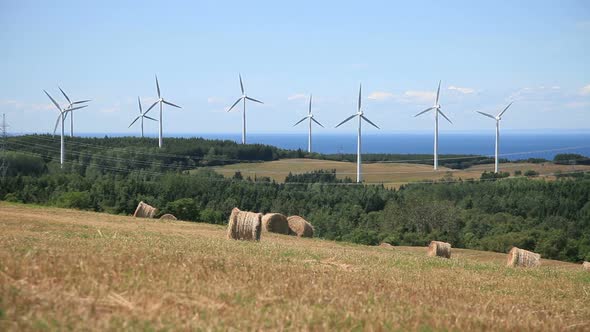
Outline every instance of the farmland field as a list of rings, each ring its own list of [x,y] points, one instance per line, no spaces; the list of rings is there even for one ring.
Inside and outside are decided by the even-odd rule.
[[[478,179],[483,171],[494,171],[494,164],[478,165],[462,170],[455,170],[440,166],[437,172],[433,171],[433,167],[428,165],[403,163],[367,163],[362,166],[363,180],[367,183],[382,183],[390,187],[397,187],[405,183],[423,181],[440,180],[451,175],[453,179]],[[258,163],[242,163],[211,168],[219,173],[229,177],[234,175],[235,171],[240,171],[244,177],[261,177],[266,176],[278,182],[283,182],[290,171],[294,174],[308,172],[321,169],[335,169],[338,179],[347,177],[356,180],[356,163],[310,159],[282,159],[282,160]],[[590,166],[578,165],[560,165],[547,162],[542,164],[526,163],[509,163],[500,165],[501,171],[509,172],[512,176],[517,169],[521,171],[532,170],[537,171],[540,176],[551,178],[554,173],[560,171],[564,173],[583,170],[590,171]]]
[[[263,233],[260,243],[226,240],[224,227],[199,223],[158,221],[79,211],[0,202],[0,330],[147,330],[156,329],[283,330],[534,330],[538,331],[590,330],[590,273],[583,271],[579,264],[542,260],[542,266],[534,269],[516,269],[504,267],[506,254],[454,249],[451,260],[425,257],[425,248],[408,247],[380,248]]]

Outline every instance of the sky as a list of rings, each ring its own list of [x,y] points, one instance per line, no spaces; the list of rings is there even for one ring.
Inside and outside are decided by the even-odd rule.
[[[88,108],[75,112],[75,130],[79,133],[139,133],[139,127],[127,127],[138,113],[137,96],[146,107],[156,99],[154,75],[158,75],[163,97],[184,108],[164,107],[164,134],[239,133],[241,129],[241,110],[225,112],[240,95],[238,73],[242,75],[247,94],[265,103],[247,105],[248,131],[252,133],[305,133],[306,125],[292,126],[307,113],[308,94],[313,94],[314,117],[327,127],[317,133],[352,133],[357,129],[353,122],[334,128],[337,123],[355,113],[359,84],[363,85],[363,108],[367,117],[381,127],[380,131],[367,125],[363,127],[364,132],[378,133],[431,131],[434,124],[432,115],[413,117],[417,113],[433,104],[437,83],[442,80],[440,105],[453,124],[441,122],[440,132],[471,131],[494,131],[493,120],[477,114],[475,110],[496,114],[510,102],[515,102],[502,119],[502,129],[519,131],[552,130],[568,131],[590,130],[590,2],[586,1],[303,1],[136,1],[54,1],[0,0],[0,74],[0,113],[5,113],[12,132],[52,132],[58,113],[44,93],[44,88],[63,105],[65,101],[58,89],[58,84],[73,99],[93,99]],[[150,135],[157,134],[157,124],[149,121],[145,128]],[[158,117],[155,108],[149,115]]]

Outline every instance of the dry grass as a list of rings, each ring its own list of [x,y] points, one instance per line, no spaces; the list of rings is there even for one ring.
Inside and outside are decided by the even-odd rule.
[[[435,172],[430,165],[395,163],[369,163],[363,165],[363,180],[368,183],[383,183],[389,187],[398,187],[403,184],[411,182],[435,180],[440,180],[451,174],[456,179],[479,179],[483,171],[493,171],[494,164],[479,165],[463,170],[454,170],[444,167],[439,167],[439,171]],[[356,179],[356,163],[308,159],[284,159],[276,161],[257,163],[244,163],[228,165],[220,167],[212,167],[218,172],[228,177],[233,176],[236,171],[241,171],[243,176],[258,177],[266,176],[278,182],[283,182],[290,171],[294,174],[308,172],[321,169],[336,169],[337,177],[342,179],[346,177]],[[512,173],[517,170],[525,171],[530,170],[535,170],[542,176],[555,173],[556,171],[569,172],[580,170],[590,171],[590,166],[578,165],[574,166],[568,165],[558,165],[551,163],[536,164],[528,163],[511,163],[500,165],[500,170]]]
[[[0,203],[0,330],[160,330],[490,330],[549,331],[590,330],[590,275],[577,264],[546,261],[536,270],[505,268],[506,255],[454,249],[452,259],[447,260],[425,257],[426,248],[395,247],[395,250],[265,233],[260,243],[226,240],[224,227],[204,224],[131,218],[86,212]]]

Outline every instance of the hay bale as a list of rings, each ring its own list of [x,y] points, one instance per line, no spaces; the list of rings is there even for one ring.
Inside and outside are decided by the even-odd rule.
[[[508,254],[507,266],[512,267],[535,267],[540,265],[540,261],[541,255],[536,253],[531,252],[526,250],[517,248],[518,247],[513,247]]]
[[[313,237],[314,230],[312,225],[306,220],[299,216],[289,216],[287,219],[288,222],[289,232],[290,235],[296,235],[299,237],[309,237],[309,238]]]
[[[134,217],[141,218],[154,218],[158,211],[158,209],[149,205],[142,201],[140,201],[133,215]]]
[[[228,239],[259,241],[262,227],[261,223],[262,215],[259,213],[241,211],[237,208],[233,208],[230,216],[228,225],[227,234]]]
[[[165,214],[160,217],[161,220],[177,220],[177,219],[174,215],[170,214]]]
[[[262,230],[265,231],[275,233],[284,234],[289,235],[289,227],[287,217],[279,213],[267,213],[262,218]]]
[[[584,261],[582,265],[583,269],[589,271],[590,271],[590,262],[588,262]]]
[[[427,255],[433,257],[438,257],[451,258],[451,244],[445,242],[435,241],[431,241],[431,242],[428,247]]]
[[[394,248],[394,246],[388,243],[384,243],[386,242],[379,244],[379,247],[387,248],[392,249]]]

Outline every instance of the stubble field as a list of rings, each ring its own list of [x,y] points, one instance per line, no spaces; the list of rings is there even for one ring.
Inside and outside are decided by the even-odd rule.
[[[581,265],[544,260],[541,267],[529,270],[504,267],[505,254],[455,249],[451,260],[425,257],[425,248],[396,247],[392,249],[299,238],[264,233],[259,243],[226,240],[224,227],[198,223],[156,221],[88,212],[4,203],[0,203],[0,330],[176,330],[180,329],[231,330],[517,330],[553,331],[590,330],[590,273],[583,271]]]

